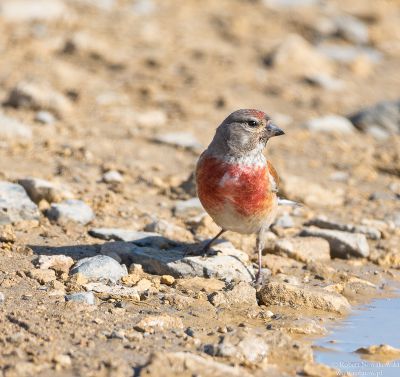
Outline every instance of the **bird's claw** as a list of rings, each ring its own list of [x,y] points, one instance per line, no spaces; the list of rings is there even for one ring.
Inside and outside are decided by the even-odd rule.
[[[189,247],[185,250],[184,257],[191,256],[200,256],[205,259],[206,258],[210,256],[216,255],[216,253],[213,249],[202,246],[203,247],[199,247],[199,245],[195,245],[194,247]]]

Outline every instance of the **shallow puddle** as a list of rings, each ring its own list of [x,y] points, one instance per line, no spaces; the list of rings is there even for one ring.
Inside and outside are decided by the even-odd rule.
[[[386,344],[400,349],[400,297],[375,300],[371,303],[356,310],[344,321],[341,324],[330,329],[331,333],[327,336],[315,342],[315,358],[317,362],[329,365],[339,370],[344,373],[349,372],[355,376],[369,376],[400,377],[400,358],[387,362],[369,361],[361,357],[365,356],[354,352],[356,350],[362,347],[368,347],[372,345]]]

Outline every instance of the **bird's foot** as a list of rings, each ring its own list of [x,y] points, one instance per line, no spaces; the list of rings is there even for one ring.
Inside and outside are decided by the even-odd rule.
[[[184,255],[185,257],[190,256],[201,256],[204,258],[211,256],[216,255],[216,252],[211,248],[207,245],[201,244],[195,244],[197,245],[192,245],[187,248]]]
[[[262,287],[265,282],[265,278],[262,273],[262,270],[258,270],[254,280],[252,284],[254,288],[259,289]]]

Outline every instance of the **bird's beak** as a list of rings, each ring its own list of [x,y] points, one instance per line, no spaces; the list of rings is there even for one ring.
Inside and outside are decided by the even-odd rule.
[[[286,133],[281,129],[275,125],[271,123],[266,127],[269,138],[270,137],[271,137],[283,135]]]

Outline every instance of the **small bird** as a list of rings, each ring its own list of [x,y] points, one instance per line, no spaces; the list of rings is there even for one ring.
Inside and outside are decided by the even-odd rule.
[[[225,119],[217,129],[214,138],[206,150],[201,154],[196,167],[196,180],[198,196],[203,206],[221,230],[215,237],[207,242],[200,253],[206,255],[211,246],[227,230],[245,234],[257,233],[258,269],[256,276],[256,283],[261,283],[261,259],[262,251],[265,245],[265,234],[276,217],[278,205],[278,199],[277,195],[279,180],[277,173],[272,165],[265,157],[263,152],[269,139],[275,136],[283,135],[284,131],[273,124],[269,116],[262,111],[251,109],[242,109],[234,112]]]

